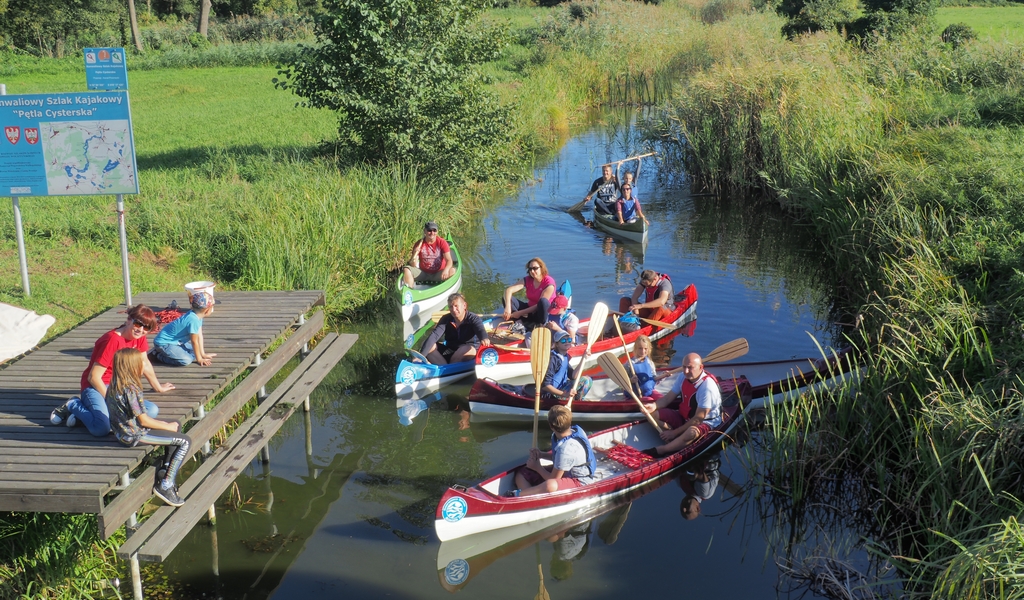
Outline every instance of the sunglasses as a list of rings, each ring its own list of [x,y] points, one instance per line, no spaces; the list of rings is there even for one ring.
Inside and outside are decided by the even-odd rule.
[[[540,268],[539,266],[531,266],[527,268],[527,272],[537,271],[541,269]]]
[[[633,189],[629,186],[624,186],[620,188],[623,190],[629,190]]]
[[[573,340],[569,337],[563,337],[557,341],[559,342],[557,343],[571,343],[572,341]]]
[[[150,331],[154,328],[152,326],[138,320],[133,320],[133,325],[136,327],[142,328],[146,331]]]
[[[428,228],[430,229],[425,229],[426,232],[435,232],[435,233],[439,230],[435,228]]]

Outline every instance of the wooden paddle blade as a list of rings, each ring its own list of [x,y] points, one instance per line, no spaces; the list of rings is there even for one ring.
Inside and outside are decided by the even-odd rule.
[[[746,338],[739,338],[721,345],[710,352],[702,359],[704,363],[713,363],[729,361],[747,354],[749,350],[749,346]]]
[[[599,354],[597,362],[610,379],[629,393],[632,393],[632,385],[626,370],[613,353],[609,352]]]
[[[623,366],[614,355],[613,353],[607,352],[598,356],[598,363],[612,381],[624,389],[634,400],[637,404],[641,413],[643,413],[651,424],[660,433],[662,430],[652,415],[646,412],[642,402],[633,391],[630,379]]]
[[[577,212],[581,212],[585,207],[588,201],[588,200],[584,199],[568,208],[566,211],[572,213]]]
[[[522,352],[526,352],[531,350],[525,347],[513,346],[492,343],[492,347],[505,351]]]
[[[660,327],[669,330],[674,330],[679,328],[675,325],[667,322],[649,319],[640,317],[640,320],[654,326]]]
[[[602,302],[598,302],[595,306],[588,326],[587,339],[587,348],[590,349],[596,341],[600,339],[603,333],[609,312],[608,306]]]
[[[530,348],[531,358],[531,367],[534,381],[538,389],[539,389],[546,374],[550,360],[551,344],[551,331],[545,327],[539,327],[534,329],[531,335],[531,344]]]

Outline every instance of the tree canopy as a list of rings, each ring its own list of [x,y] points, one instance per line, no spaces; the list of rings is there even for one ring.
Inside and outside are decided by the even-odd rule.
[[[428,176],[485,179],[497,176],[506,165],[503,155],[510,143],[510,112],[486,91],[474,66],[496,56],[508,38],[506,29],[483,26],[477,18],[488,3],[482,0],[326,0],[323,13],[316,18],[317,45],[303,48],[299,56],[280,71],[283,78],[274,82],[305,99],[305,106],[335,110],[339,117],[339,149],[357,160],[372,162],[401,162],[416,166]]]

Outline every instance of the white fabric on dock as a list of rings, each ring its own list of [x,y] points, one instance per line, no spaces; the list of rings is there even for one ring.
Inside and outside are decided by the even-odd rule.
[[[30,350],[37,345],[56,320],[52,315],[39,315],[32,311],[26,310],[0,302],[0,363],[20,355]]]

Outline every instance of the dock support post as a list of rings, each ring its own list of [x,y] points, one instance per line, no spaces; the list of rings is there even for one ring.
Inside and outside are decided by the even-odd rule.
[[[208,517],[208,522],[210,526],[216,526],[216,518],[215,505],[211,504],[209,508],[207,513]]]
[[[134,600],[143,600],[143,594],[139,561],[137,552],[131,556],[130,561],[131,574],[132,580],[133,596]]]
[[[308,343],[303,345],[301,352],[301,357],[305,357],[310,352]],[[305,314],[299,314],[298,324],[300,327],[305,324],[306,321]]]
[[[266,464],[270,462],[269,447],[270,446],[266,445],[260,450],[260,459],[262,463]],[[257,394],[257,399],[258,403],[262,403],[267,396],[266,387],[262,386]],[[254,361],[254,365],[259,366],[262,362],[261,354],[257,354]]]
[[[137,519],[137,513],[133,512],[126,523],[126,528],[128,531],[129,536],[131,531],[131,530],[135,528],[138,522]],[[130,476],[127,472],[122,474],[120,480],[123,488],[127,489],[131,482],[132,481]]]
[[[197,411],[197,419],[201,420],[206,417],[205,405],[200,404]],[[208,457],[211,452],[211,447],[208,439],[203,445],[202,450],[204,457]]]

